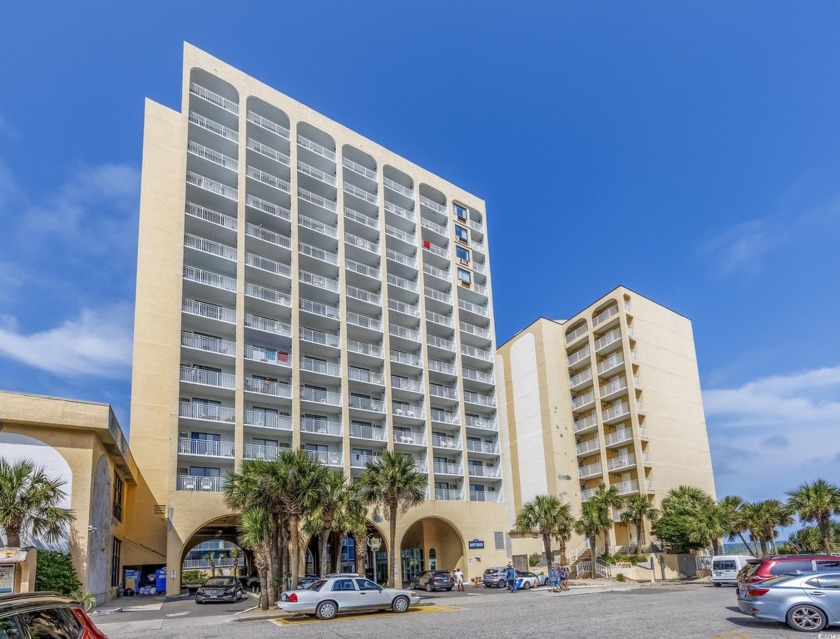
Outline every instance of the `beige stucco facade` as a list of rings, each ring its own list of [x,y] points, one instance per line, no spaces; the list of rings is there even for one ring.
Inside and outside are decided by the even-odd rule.
[[[556,321],[540,318],[498,349],[496,366],[500,400],[500,425],[509,432],[511,471],[506,492],[518,513],[522,504],[541,494],[557,495],[571,504],[574,516],[601,483],[616,487],[622,497],[640,493],[647,495],[657,507],[668,491],[680,485],[694,485],[716,496],[691,324],[686,318],[626,288],[620,286],[568,320]],[[609,535],[609,548],[635,545],[636,530],[620,522],[620,511],[615,512],[616,523]],[[515,553],[542,552],[540,541],[519,537],[514,544]],[[569,543],[570,555],[581,548],[583,539],[576,535]],[[648,523],[647,543],[651,542]]]
[[[492,304],[483,201],[190,45],[184,46],[183,107],[178,111],[147,101],[144,139],[132,391],[132,448],[156,502],[167,514],[167,571],[180,573],[180,561],[196,531],[229,515],[221,494],[225,474],[239,468],[245,459],[270,457],[283,448],[302,448],[351,480],[362,472],[366,461],[388,448],[411,456],[428,479],[428,501],[400,519],[398,538],[411,529],[411,549],[422,549],[425,566],[433,548],[438,568],[461,565],[469,577],[485,565],[507,561],[509,510],[503,501],[500,437],[495,416]],[[422,540],[411,526],[425,518],[450,525],[423,525]],[[467,540],[484,540],[485,550],[468,552]]]
[[[160,516],[154,517],[151,496],[129,451],[120,427],[109,405],[0,391],[0,455],[10,460],[29,459],[46,468],[48,475],[65,480],[66,504],[75,519],[69,528],[66,546],[72,558],[84,591],[95,595],[100,603],[114,597],[116,588],[111,579],[111,572],[117,556],[121,565],[115,570],[121,582],[123,566],[163,565],[165,557]],[[122,499],[118,500],[117,480],[122,482]],[[114,539],[120,543],[115,555]]]

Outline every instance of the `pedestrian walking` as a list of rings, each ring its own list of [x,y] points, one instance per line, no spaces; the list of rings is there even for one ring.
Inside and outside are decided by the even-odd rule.
[[[560,588],[560,592],[569,590],[568,582],[569,578],[569,570],[565,567],[560,567],[559,572]]]
[[[560,571],[560,566],[557,564],[552,566],[549,575],[549,580],[552,586],[551,592],[559,592],[560,586],[561,584],[559,575]]]
[[[464,575],[461,569],[457,568],[455,572],[455,576],[456,590],[459,591],[464,591]]]
[[[514,592],[516,588],[516,571],[510,562],[507,567],[506,574],[506,578],[510,592]]]

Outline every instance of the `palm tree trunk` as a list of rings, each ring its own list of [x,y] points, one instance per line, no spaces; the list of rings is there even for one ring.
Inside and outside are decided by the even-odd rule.
[[[7,542],[7,546],[11,548],[19,548],[21,545],[21,527],[17,525],[9,525],[6,529]]]
[[[266,593],[267,606],[271,606],[279,599],[277,591],[278,578],[280,573],[280,564],[278,555],[277,530],[275,525],[269,533],[267,537],[265,550],[267,558]]]
[[[341,555],[346,538],[346,534],[342,532],[335,533],[334,531],[333,536],[334,543],[333,546],[332,560],[333,572],[341,572],[340,561],[341,563]]]
[[[270,601],[268,593],[268,543],[264,543],[262,548],[256,548],[253,553],[254,561],[260,584],[259,609],[263,610],[268,610]]]
[[[290,514],[288,519],[289,525],[289,558],[291,582],[292,589],[297,588],[297,584],[299,577],[299,558],[300,554],[299,547],[299,515],[295,514]]]
[[[637,532],[636,541],[634,551],[637,555],[640,551],[640,547],[643,534],[643,523],[642,519],[637,519],[633,521]]]
[[[751,552],[751,548],[747,541],[744,537],[742,532],[738,532],[738,536],[741,540],[747,550]],[[753,556],[755,556],[754,552],[753,554],[752,552]]]
[[[551,548],[551,538],[550,534],[542,534],[543,539],[544,549],[546,560],[546,566],[549,567],[553,564],[553,560]]]
[[[565,539],[561,537],[559,543],[560,558],[562,566],[566,566],[567,562],[567,544]]]
[[[395,588],[397,574],[400,572],[400,553],[396,546],[396,536],[397,516],[398,504],[395,502],[389,505],[390,522],[389,530],[390,544],[389,551],[391,554],[391,568],[389,576],[389,587]]]
[[[596,534],[594,533],[589,537],[590,545],[590,568],[591,566],[590,574],[590,578],[594,578],[594,573],[596,553]]]
[[[820,516],[818,520],[819,531],[822,539],[823,549],[826,554],[831,554],[830,535],[830,526],[828,516],[824,517]]]
[[[365,562],[367,555],[367,540],[365,535],[354,535],[356,558],[356,573],[363,576],[365,575]]]
[[[330,530],[323,527],[319,533],[320,559],[320,578],[325,578],[328,571],[328,566],[329,558],[327,550],[327,544]]]

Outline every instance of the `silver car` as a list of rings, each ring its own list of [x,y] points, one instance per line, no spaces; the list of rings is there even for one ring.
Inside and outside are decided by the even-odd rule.
[[[803,573],[798,575],[782,576],[757,583],[739,583],[738,603],[741,611],[758,619],[785,623],[794,630],[806,632],[818,632],[828,625],[840,625],[840,571]]]
[[[340,612],[348,612],[378,610],[391,610],[399,613],[406,612],[410,606],[419,602],[419,595],[414,591],[398,589],[382,588],[372,581],[362,577],[345,575],[318,580],[307,589],[286,591],[281,594],[277,605],[279,609],[289,612],[316,615],[321,619],[330,619]]]

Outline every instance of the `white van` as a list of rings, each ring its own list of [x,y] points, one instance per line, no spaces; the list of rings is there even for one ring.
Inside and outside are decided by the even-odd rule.
[[[711,581],[715,587],[719,587],[723,584],[728,584],[737,585],[737,573],[746,565],[748,560],[753,559],[751,555],[722,555],[713,557],[711,568]]]

